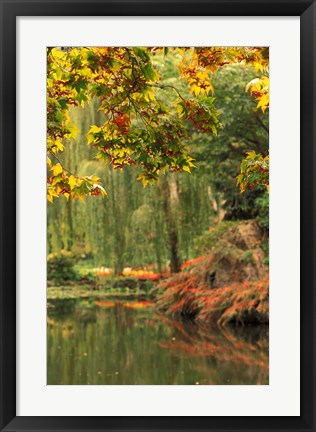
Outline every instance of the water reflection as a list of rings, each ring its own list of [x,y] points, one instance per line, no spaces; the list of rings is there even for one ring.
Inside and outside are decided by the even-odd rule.
[[[268,339],[267,328],[248,328],[225,331],[207,326],[198,326],[189,322],[183,323],[170,320],[156,314],[152,304],[137,302],[125,304],[118,302],[96,302],[92,305],[73,302],[66,303],[63,299],[62,309],[55,303],[50,304],[48,316],[48,384],[97,384],[102,385],[137,384],[268,384]]]

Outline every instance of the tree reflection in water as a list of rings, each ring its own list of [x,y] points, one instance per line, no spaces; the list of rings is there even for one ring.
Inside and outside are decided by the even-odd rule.
[[[101,302],[91,305],[72,302],[67,310],[64,303],[61,311],[56,306],[49,309],[48,320],[48,384],[97,384],[101,385],[140,384],[268,384],[268,327],[221,329],[214,327],[197,325],[191,322],[182,322],[171,320],[156,313],[150,302]]]

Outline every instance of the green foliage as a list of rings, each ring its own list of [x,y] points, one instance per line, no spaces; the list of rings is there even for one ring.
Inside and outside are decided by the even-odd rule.
[[[269,242],[267,239],[267,241],[261,244],[261,247],[265,254],[265,258],[264,258],[263,262],[265,265],[269,265]]]
[[[97,282],[97,286],[106,292],[110,292],[113,294],[136,293],[134,292],[146,294],[153,288],[156,283],[150,280],[142,280],[130,277],[126,277],[120,276],[122,277],[99,278]]]
[[[269,116],[267,112],[264,114],[256,110],[256,103],[250,95],[244,92],[244,83],[251,79],[254,70],[238,65],[234,65],[221,69],[214,73],[212,80],[215,88],[216,106],[220,107],[220,118],[223,125],[217,136],[209,134],[200,134],[192,129],[190,147],[197,166],[196,175],[207,176],[212,187],[214,195],[219,205],[225,212],[225,219],[231,220],[242,219],[252,219],[258,216],[258,210],[255,204],[255,199],[264,194],[264,188],[258,185],[253,191],[248,188],[241,195],[239,189],[236,185],[236,178],[240,170],[240,166],[247,152],[253,151],[264,155],[268,155],[269,142],[268,138]]]
[[[252,190],[259,185],[264,185],[269,191],[269,156],[264,157],[260,154],[257,154],[253,151],[247,153],[247,157],[242,161],[240,168],[240,173],[237,177],[237,182],[240,186],[241,192],[244,192],[246,188],[250,188]]]
[[[96,284],[97,280],[96,276],[94,274],[91,270],[87,269],[81,267],[79,271],[76,265],[75,267],[75,270],[79,276],[80,278],[80,283],[84,283],[93,285],[94,286]]]
[[[54,284],[59,285],[67,281],[74,280],[78,280],[79,276],[74,267],[76,260],[76,258],[73,253],[68,251],[62,250],[58,253],[52,253],[48,255],[47,260],[47,276],[48,280],[53,282]]]
[[[259,197],[255,200],[255,205],[258,210],[258,218],[261,228],[268,232],[269,228],[269,195],[266,191],[263,196]]]
[[[201,236],[196,239],[196,251],[200,254],[210,253],[223,247],[223,242],[227,243],[227,234],[230,229],[237,225],[237,222],[233,221],[225,221],[212,228],[210,231],[206,232]]]
[[[57,289],[49,289],[47,297],[48,302],[47,305],[49,314],[54,316],[55,314],[60,315],[67,315],[73,312],[75,309],[77,302],[75,294],[73,295],[68,295],[68,292],[64,290],[61,287]],[[54,300],[53,302],[50,300]]]
[[[251,250],[246,250],[243,255],[241,259],[243,263],[248,264],[255,264],[254,258],[253,255],[253,251]]]

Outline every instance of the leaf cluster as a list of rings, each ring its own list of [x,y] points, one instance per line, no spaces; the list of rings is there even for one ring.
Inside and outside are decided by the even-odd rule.
[[[54,197],[63,195],[67,198],[82,198],[86,195],[106,195],[105,189],[101,185],[99,179],[92,175],[80,177],[69,171],[61,161],[58,155],[63,152],[65,144],[76,135],[76,127],[70,123],[69,110],[71,106],[82,107],[96,97],[100,103],[99,109],[104,113],[105,120],[102,126],[92,125],[87,136],[87,142],[95,148],[97,158],[111,164],[115,168],[121,169],[128,165],[137,165],[143,169],[138,178],[145,185],[150,184],[158,179],[160,172],[173,171],[190,171],[194,164],[185,141],[188,136],[188,124],[198,131],[216,135],[222,126],[219,120],[219,114],[214,105],[215,99],[208,94],[215,92],[210,77],[218,69],[225,65],[240,63],[251,66],[265,75],[261,80],[249,83],[247,87],[258,101],[258,106],[264,111],[268,105],[268,50],[264,48],[173,48],[165,49],[157,47],[88,47],[63,49],[56,48],[48,48],[47,65],[47,145],[49,170],[53,174],[48,176],[48,200],[52,202]],[[181,60],[178,65],[180,77],[188,86],[191,97],[183,97],[177,87],[163,82],[154,59],[160,56],[180,56]],[[166,104],[160,97],[162,90],[175,93],[178,98],[174,104]]]
[[[240,168],[240,173],[237,177],[237,181],[240,186],[241,192],[244,192],[247,187],[252,190],[259,185],[262,185],[266,187],[269,192],[269,156],[264,157],[260,154],[256,154],[253,150],[252,152],[248,152],[247,156],[242,162]]]

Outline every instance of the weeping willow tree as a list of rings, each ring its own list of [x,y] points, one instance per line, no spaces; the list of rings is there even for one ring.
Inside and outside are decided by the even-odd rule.
[[[242,162],[249,151],[268,157],[268,114],[261,112],[266,110],[268,101],[257,111],[256,103],[267,96],[266,88],[262,86],[261,69],[249,88],[254,94],[245,93],[245,84],[253,78],[255,58],[266,72],[268,66],[267,52],[263,49],[242,51],[244,65],[231,62],[224,68],[218,63],[210,81],[205,72],[211,65],[212,55],[228,56],[229,52],[222,49],[218,53],[213,50],[198,52],[196,71],[189,71],[183,61],[186,56],[195,51],[164,53],[159,50],[152,53],[149,61],[144,50],[128,51],[134,60],[106,66],[104,71],[110,76],[108,89],[101,85],[92,88],[83,74],[87,67],[101,69],[94,64],[100,56],[106,58],[108,52],[85,51],[87,64],[76,63],[77,54],[72,50],[63,54],[54,49],[49,52],[49,110],[55,106],[57,95],[61,104],[63,99],[58,81],[66,78],[72,82],[68,100],[75,94],[77,107],[60,106],[60,118],[50,114],[52,134],[74,124],[77,129],[64,134],[61,140],[50,141],[49,158],[54,165],[48,168],[49,191],[53,192],[57,187],[59,199],[52,195],[53,204],[48,203],[48,252],[57,252],[64,249],[89,257],[94,264],[113,268],[118,275],[127,266],[153,265],[160,271],[169,266],[173,272],[178,272],[182,261],[195,257],[195,239],[211,226],[226,218],[253,218],[260,212],[255,200],[267,194],[263,185],[241,193],[235,182]],[[109,128],[119,135],[121,140],[128,139],[129,154],[133,154],[132,136],[139,144],[136,161],[116,145],[107,149],[104,134]],[[198,92],[202,83],[214,84],[216,100]],[[118,87],[115,77],[127,87],[115,98],[101,93]],[[137,70],[141,79],[128,90],[128,74]],[[70,71],[68,75],[58,70],[60,61],[64,70],[71,64],[79,76]],[[205,62],[203,75],[196,81],[201,63]],[[126,55],[124,49],[111,51],[114,56]],[[159,81],[146,75],[159,71]],[[157,135],[164,140],[157,148]],[[151,152],[155,165],[149,165]],[[106,191],[100,192],[100,185],[106,185]],[[234,58],[240,51],[233,50],[231,54]],[[216,101],[221,108],[220,112],[215,109]],[[57,82],[54,73],[62,75]],[[123,111],[120,116],[116,102]],[[162,168],[170,163],[169,171]],[[72,200],[70,192],[79,199]],[[68,80],[64,90],[69,90]],[[199,109],[203,115],[199,121]],[[151,69],[145,67],[148,61]],[[154,181],[147,180],[154,175]]]
[[[208,183],[205,177],[191,176],[187,173],[167,175],[162,175],[157,183],[146,187],[135,180],[140,171],[134,167],[126,167],[122,170],[115,169],[110,165],[92,158],[91,148],[87,145],[85,135],[92,117],[96,123],[102,122],[102,114],[97,110],[99,102],[95,101],[91,107],[73,109],[71,115],[76,123],[80,125],[81,132],[76,139],[71,141],[64,152],[69,168],[83,174],[91,169],[107,185],[107,197],[96,197],[86,196],[84,201],[59,199],[48,207],[48,240],[49,252],[57,252],[64,249],[91,256],[94,264],[113,268],[116,274],[121,274],[123,268],[129,266],[138,267],[146,265],[154,265],[160,272],[169,265],[173,271],[178,271],[182,261],[194,256],[194,239],[209,227],[214,216],[214,212],[208,196]]]

